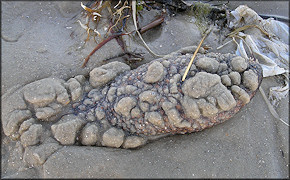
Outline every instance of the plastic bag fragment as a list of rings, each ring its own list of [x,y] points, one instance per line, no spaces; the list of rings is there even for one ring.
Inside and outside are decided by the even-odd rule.
[[[265,20],[260,17],[255,11],[245,5],[241,5],[230,13],[231,17],[229,27],[235,29],[250,25],[250,26],[254,25],[260,28],[248,28],[243,31],[245,32],[239,32],[233,37],[240,38],[240,42],[237,43],[237,47],[236,54],[243,56],[245,58],[250,57],[253,55],[258,61],[261,65],[263,69],[263,77],[267,77],[284,74],[285,80],[284,86],[272,87],[270,89],[269,99],[270,99],[272,104],[275,105],[283,98],[287,97],[289,89],[288,79],[289,67],[289,26],[281,22],[275,20],[271,18]],[[266,32],[269,36],[265,35]]]

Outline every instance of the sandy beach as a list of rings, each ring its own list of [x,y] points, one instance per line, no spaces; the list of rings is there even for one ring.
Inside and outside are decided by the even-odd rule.
[[[2,126],[1,167],[1,178],[289,178],[289,128],[272,116],[259,90],[258,91],[252,100],[233,117],[227,121],[214,127],[196,133],[168,136],[149,143],[137,149],[125,149],[90,146],[63,145],[59,146],[54,144],[56,149],[45,161],[38,165],[34,165],[30,157],[34,150],[35,146],[23,147],[19,141],[14,141],[5,135]],[[81,68],[84,58],[95,48],[96,44],[92,38],[84,45],[87,35],[76,20],[85,20],[81,14],[82,10],[79,1],[47,1],[43,2],[35,1],[2,1],[1,38],[2,47],[1,92],[2,100],[8,98],[15,92],[25,85],[44,78],[58,78],[66,80],[77,75],[88,76],[89,72],[96,67],[115,61],[126,62],[122,56],[123,52],[116,40],[110,41],[93,55],[85,68]],[[154,51],[160,54],[167,54],[187,46],[197,46],[202,37],[197,27],[192,21],[192,17],[183,13],[177,13],[173,17],[166,17],[164,24],[143,34],[143,38]],[[228,8],[234,9],[240,4],[246,4],[258,13],[265,15],[273,15],[289,18],[289,1],[256,1],[247,1],[243,2],[231,1]],[[235,53],[236,47],[233,42],[218,50],[216,48],[227,41],[227,39],[220,40],[218,30],[209,34],[203,44],[210,47],[209,52],[228,53]],[[143,53],[144,61],[130,64],[132,69],[156,59],[136,40],[123,36],[129,51]],[[289,94],[275,108],[281,119],[289,123]],[[281,77],[276,76],[264,78],[261,85],[267,96],[270,87],[282,85]],[[144,25],[153,20],[159,11],[153,10],[142,14],[140,21]],[[132,22],[128,22],[132,28]]]

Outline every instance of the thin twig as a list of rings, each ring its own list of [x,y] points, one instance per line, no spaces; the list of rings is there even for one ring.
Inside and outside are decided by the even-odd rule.
[[[229,40],[229,41],[220,46],[216,48],[218,50],[222,48],[234,40]]]
[[[121,0],[118,1],[120,2],[116,3],[118,4],[114,6],[114,10],[115,9],[120,5],[121,1]]]
[[[139,32],[142,34],[151,29],[159,25],[164,22],[164,15],[162,15],[159,17],[158,18],[147,25],[139,29]]]
[[[231,36],[230,37],[238,33],[239,32],[247,29],[253,27],[257,28],[264,34],[269,38],[271,37],[270,34],[265,31],[260,27],[257,25],[246,25],[244,26],[239,28],[228,34],[227,36]]]
[[[188,73],[190,68],[191,68],[191,66],[195,57],[203,42],[207,36],[210,32],[212,28],[208,29],[210,30],[207,30],[199,44],[192,57],[190,62],[189,63],[185,72],[183,76],[182,81],[184,81]]]
[[[263,90],[261,86],[259,89],[260,93],[261,91],[262,96],[265,101],[267,105],[269,110],[270,110],[270,112],[273,116],[273,117],[277,119],[287,126],[289,127],[289,124],[284,121],[280,118],[278,114],[275,110],[274,108],[269,101],[265,94],[264,90]]]
[[[89,59],[94,53],[108,42],[113,39],[119,36],[125,35],[129,35],[124,33],[120,34],[121,33],[110,36],[102,41],[102,42],[98,44],[95,48],[87,57],[84,62],[82,66],[82,68],[84,68],[89,60]]]
[[[145,46],[146,49],[152,54],[157,57],[162,57],[165,55],[159,55],[153,52],[148,46],[142,37],[139,31],[138,30],[136,18],[136,12],[137,14],[136,5],[136,1],[134,0],[132,0],[132,12],[134,25],[137,33],[139,37]]]
[[[84,62],[82,66],[82,68],[84,68],[89,60],[90,57],[99,49],[104,45],[111,40],[115,38],[125,53],[127,53],[127,49],[126,51],[125,46],[121,39],[121,36],[124,35],[129,35],[135,32],[136,30],[133,31],[128,33],[122,33],[124,34],[118,33],[116,35],[112,28],[111,30],[111,34],[114,34],[103,40],[98,44],[95,48],[87,57]],[[144,33],[146,31],[155,27],[160,24],[164,21],[164,17],[162,16],[148,24],[141,28],[140,29],[140,33]],[[98,34],[100,36],[99,32],[95,30],[94,32]],[[78,22],[82,25],[80,21]],[[85,26],[82,28],[86,28]]]

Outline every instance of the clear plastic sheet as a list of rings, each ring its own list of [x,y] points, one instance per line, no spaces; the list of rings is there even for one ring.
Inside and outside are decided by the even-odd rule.
[[[284,86],[272,87],[270,89],[269,98],[273,105],[277,105],[279,101],[283,98],[287,97],[289,90],[289,83],[288,85],[289,77],[288,75],[289,71],[289,26],[281,22],[275,20],[271,18],[265,20],[260,17],[255,11],[245,5],[241,5],[234,10],[230,14],[231,17],[229,27],[235,29],[250,25],[250,27],[245,29],[243,32],[238,32],[235,38],[233,39],[238,40],[236,54],[243,56],[244,58],[248,58],[252,55],[256,58],[261,65],[263,69],[263,77],[268,77],[278,75],[284,75]]]

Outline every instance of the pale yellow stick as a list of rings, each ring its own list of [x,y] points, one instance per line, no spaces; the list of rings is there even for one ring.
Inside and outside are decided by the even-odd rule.
[[[182,81],[184,81],[188,73],[189,69],[190,69],[194,59],[204,40],[211,30],[211,27],[205,34],[204,36],[200,42],[197,48],[192,57],[190,62],[189,63],[185,72],[183,76]]]
[[[247,29],[253,27],[257,28],[268,37],[271,37],[270,34],[265,31],[260,27],[257,25],[246,25],[244,26],[239,28],[228,34],[227,36],[232,36],[239,33],[239,32]]]

